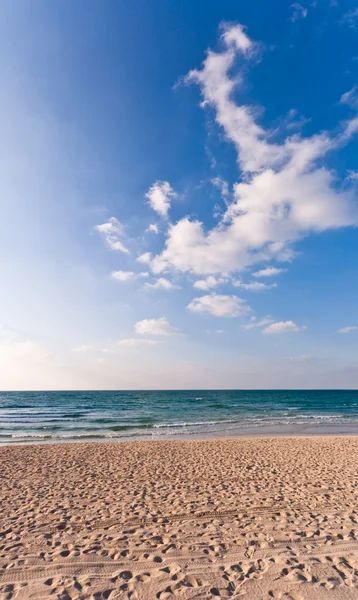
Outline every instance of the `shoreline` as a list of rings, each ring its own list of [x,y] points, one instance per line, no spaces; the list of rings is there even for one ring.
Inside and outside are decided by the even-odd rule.
[[[224,434],[222,429],[219,435],[217,431],[210,433],[200,433],[161,435],[148,434],[128,436],[90,436],[84,435],[58,439],[46,439],[45,435],[36,440],[36,439],[16,441],[16,437],[13,441],[0,442],[0,448],[4,447],[40,445],[53,445],[105,443],[155,442],[162,441],[196,441],[237,439],[300,438],[305,437],[309,438],[322,437],[358,437],[358,424],[342,426],[332,425],[333,426],[308,425],[301,427],[297,426],[257,427],[248,427],[244,429],[237,429],[235,433]]]

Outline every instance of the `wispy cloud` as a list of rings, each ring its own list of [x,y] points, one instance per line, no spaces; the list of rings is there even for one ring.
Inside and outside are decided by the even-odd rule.
[[[358,331],[358,326],[349,326],[342,328],[337,331],[340,333],[341,333],[345,334],[350,333],[354,331]]]
[[[144,287],[155,290],[168,290],[166,291],[178,289],[181,287],[174,284],[169,280],[165,278],[161,277],[160,277],[153,283],[146,283]]]
[[[145,338],[127,338],[120,340],[116,343],[120,346],[131,347],[146,346],[150,346],[155,345],[159,342],[157,340],[153,340]]]
[[[113,250],[119,251],[128,254],[129,250],[125,246],[122,241],[123,235],[123,227],[116,217],[111,217],[108,221],[102,224],[96,226],[95,229],[102,235],[109,247]]]
[[[358,88],[356,84],[354,87],[353,87],[348,91],[341,95],[340,102],[347,105],[356,110],[358,109]]]
[[[352,181],[352,182],[356,182],[358,179],[358,171],[348,170],[346,179]]]
[[[237,287],[247,291],[260,292],[269,289],[275,288],[277,287],[277,283],[273,283],[269,284],[261,282],[255,281],[247,283],[245,283],[239,280],[233,280],[233,283],[234,287]]]
[[[351,27],[354,28],[356,25],[358,17],[358,8],[352,10],[345,13],[342,18],[341,21],[342,24],[347,24]]]
[[[228,200],[229,196],[230,195],[228,182],[224,180],[221,177],[217,176],[211,179],[211,183],[219,190],[222,198],[226,201]]]
[[[132,271],[128,271],[118,270],[112,272],[111,275],[112,278],[117,280],[121,282],[127,282],[137,280],[135,279],[145,278],[149,276],[149,272],[144,272],[136,273]]]
[[[286,115],[286,116],[279,119],[280,123],[280,127],[277,130],[278,133],[283,127],[289,130],[302,129],[305,125],[309,123],[311,119],[307,118],[300,114],[298,112],[296,109],[290,109]]]
[[[295,22],[300,18],[306,18],[308,14],[308,9],[299,3],[293,3],[290,8],[291,8],[292,12],[289,20],[294,23]]]
[[[242,325],[243,330],[250,330],[256,328],[262,328],[273,323],[273,319],[269,317],[265,317],[264,319],[257,320],[256,317],[252,317],[249,323]]]
[[[146,232],[151,232],[157,234],[159,234],[159,229],[158,224],[157,224],[153,223],[155,224],[150,224],[146,230]]]
[[[271,267],[267,267],[253,273],[252,274],[253,276],[258,278],[261,277],[269,277],[279,275],[279,274],[287,271],[287,269],[281,268]]]

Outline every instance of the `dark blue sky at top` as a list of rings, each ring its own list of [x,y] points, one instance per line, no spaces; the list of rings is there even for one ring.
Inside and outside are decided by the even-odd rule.
[[[262,124],[273,126],[292,108],[310,120],[302,131],[306,134],[335,127],[339,121],[347,116],[347,108],[339,105],[339,96],[356,83],[358,70],[358,38],[356,29],[340,22],[343,15],[354,8],[353,2],[341,2],[336,6],[325,0],[318,0],[316,7],[308,6],[308,16],[293,23],[289,20],[293,10],[290,2],[256,0],[250,3],[227,0],[222,2],[158,0],[153,3],[140,0],[134,2],[25,2],[16,17],[19,34],[12,41],[23,62],[28,64],[38,91],[48,102],[58,119],[75,123],[94,152],[98,154],[114,178],[124,171],[122,190],[131,194],[145,191],[153,178],[153,170],[158,169],[158,177],[183,184],[207,174],[208,166],[207,146],[224,166],[235,161],[234,152],[205,131],[205,123],[211,117],[198,109],[199,91],[194,87],[173,87],[177,81],[191,69],[200,66],[208,47],[217,48],[218,24],[227,21],[237,21],[245,25],[251,38],[263,43],[261,62],[251,67],[244,90],[240,92],[240,100],[263,107]],[[344,154],[344,168],[354,168],[354,152],[352,146]],[[128,183],[127,172],[136,168],[136,176]],[[238,177],[234,170],[233,181]]]

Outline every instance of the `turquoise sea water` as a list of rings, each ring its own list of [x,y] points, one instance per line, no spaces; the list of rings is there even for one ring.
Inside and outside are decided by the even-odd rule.
[[[159,439],[187,437],[225,436],[267,434],[358,433],[358,391],[195,391],[134,391],[128,392],[112,391],[74,392],[0,392],[0,443],[10,443],[100,440]]]

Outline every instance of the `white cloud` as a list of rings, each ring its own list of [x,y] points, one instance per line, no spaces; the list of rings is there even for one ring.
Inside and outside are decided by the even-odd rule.
[[[170,281],[166,278],[160,277],[154,282],[156,283],[146,283],[145,286],[146,288],[164,290],[170,290],[179,289],[179,286],[175,285]]]
[[[155,319],[146,319],[139,321],[135,324],[135,330],[137,334],[144,335],[154,335],[165,336],[176,335],[180,333],[178,329],[174,327],[169,323],[167,318],[162,317]]]
[[[152,232],[156,234],[159,234],[159,228],[157,224],[150,224],[146,230],[146,232]]]
[[[235,288],[236,287],[249,291],[258,292],[277,287],[277,283],[267,284],[260,282],[256,281],[248,283],[244,283],[239,280],[233,280],[233,284]]]
[[[350,138],[358,132],[358,117],[355,117],[350,120],[346,121],[345,128],[339,139],[342,143],[346,143]]]
[[[356,84],[354,87],[353,87],[348,91],[341,96],[340,101],[341,103],[346,104],[352,108],[354,109],[358,109],[358,88]]]
[[[114,271],[111,273],[111,277],[121,282],[125,282],[132,281],[139,278],[148,277],[149,274],[146,272],[135,273],[131,271],[127,271],[117,270],[119,271]]]
[[[267,267],[251,274],[255,277],[267,277],[274,276],[287,271],[287,269],[272,267]]]
[[[241,327],[245,330],[250,330],[254,328],[262,328],[273,323],[273,319],[269,317],[259,320],[256,319],[256,317],[252,317],[249,322]]]
[[[194,312],[206,312],[218,317],[237,317],[246,314],[251,310],[247,305],[243,299],[233,295],[223,295],[212,293],[214,294],[207,295],[193,299],[187,307]]]
[[[277,287],[277,283],[267,284],[255,281],[249,283],[245,283],[240,280],[236,280],[226,276],[220,277],[215,277],[211,275],[203,279],[195,281],[192,287],[202,290],[207,291],[220,285],[227,283],[231,280],[233,286],[239,288],[249,291],[261,291],[272,288]]]
[[[91,345],[82,345],[72,349],[73,352],[80,353],[85,353],[93,350],[95,346]]]
[[[291,23],[296,21],[300,18],[306,18],[308,13],[308,11],[305,7],[298,3],[294,3],[291,5],[292,13],[290,19]]]
[[[358,179],[358,171],[348,170],[348,174],[346,178],[348,180],[350,180],[356,182]]]
[[[343,334],[349,333],[354,331],[358,331],[358,326],[350,326],[346,327],[339,329],[339,333],[345,333]]]
[[[96,226],[95,228],[104,238],[109,247],[113,250],[120,251],[124,253],[129,253],[128,249],[126,248],[121,240],[123,236],[123,227],[116,217],[111,217],[108,221],[102,224]]]
[[[304,326],[299,326],[291,320],[287,321],[276,322],[269,325],[262,330],[262,334],[279,334],[293,332],[297,332],[307,328]]]
[[[160,215],[165,218],[167,217],[168,213],[170,207],[171,199],[176,197],[176,194],[169,183],[166,181],[156,181],[150,188],[146,194],[146,198],[147,198],[152,209]]]
[[[139,262],[143,264],[150,264],[152,259],[152,254],[149,252],[144,253],[136,258],[137,262]]]
[[[192,287],[194,287],[201,290],[205,290],[205,291],[213,288],[216,287],[221,284],[227,282],[227,278],[224,277],[220,278],[214,278],[216,277],[210,275],[204,279],[195,281]]]
[[[242,84],[244,72],[230,76],[232,68],[239,58],[244,59],[254,56],[255,45],[247,36],[240,24],[225,28],[221,39],[224,47],[221,52],[208,51],[201,69],[191,71],[185,80],[200,85],[203,98],[202,106],[211,108],[214,112],[216,121],[236,148],[241,178],[234,186],[233,200],[217,225],[207,231],[203,223],[187,216],[169,227],[164,250],[152,259],[151,268],[156,273],[174,270],[202,275],[211,275],[239,271],[257,263],[270,260],[287,260],[293,256],[292,243],[307,235],[341,227],[356,225],[358,221],[356,198],[353,190],[340,186],[336,174],[322,164],[326,154],[342,146],[358,131],[358,118],[348,121],[341,126],[341,132],[332,137],[326,132],[303,138],[300,134],[289,135],[280,143],[272,142],[270,131],[263,128],[257,121],[258,111],[251,106],[240,104],[234,97],[234,91]]]
[[[234,27],[227,26],[224,24],[222,25],[223,33],[222,38],[228,47],[236,48],[236,50],[244,54],[248,53],[253,49],[254,45],[251,39],[247,35],[244,30],[246,28],[242,25],[237,23]]]
[[[131,347],[146,346],[150,346],[154,345],[158,343],[156,340],[153,340],[145,338],[127,338],[118,341],[117,344],[121,346]]]

